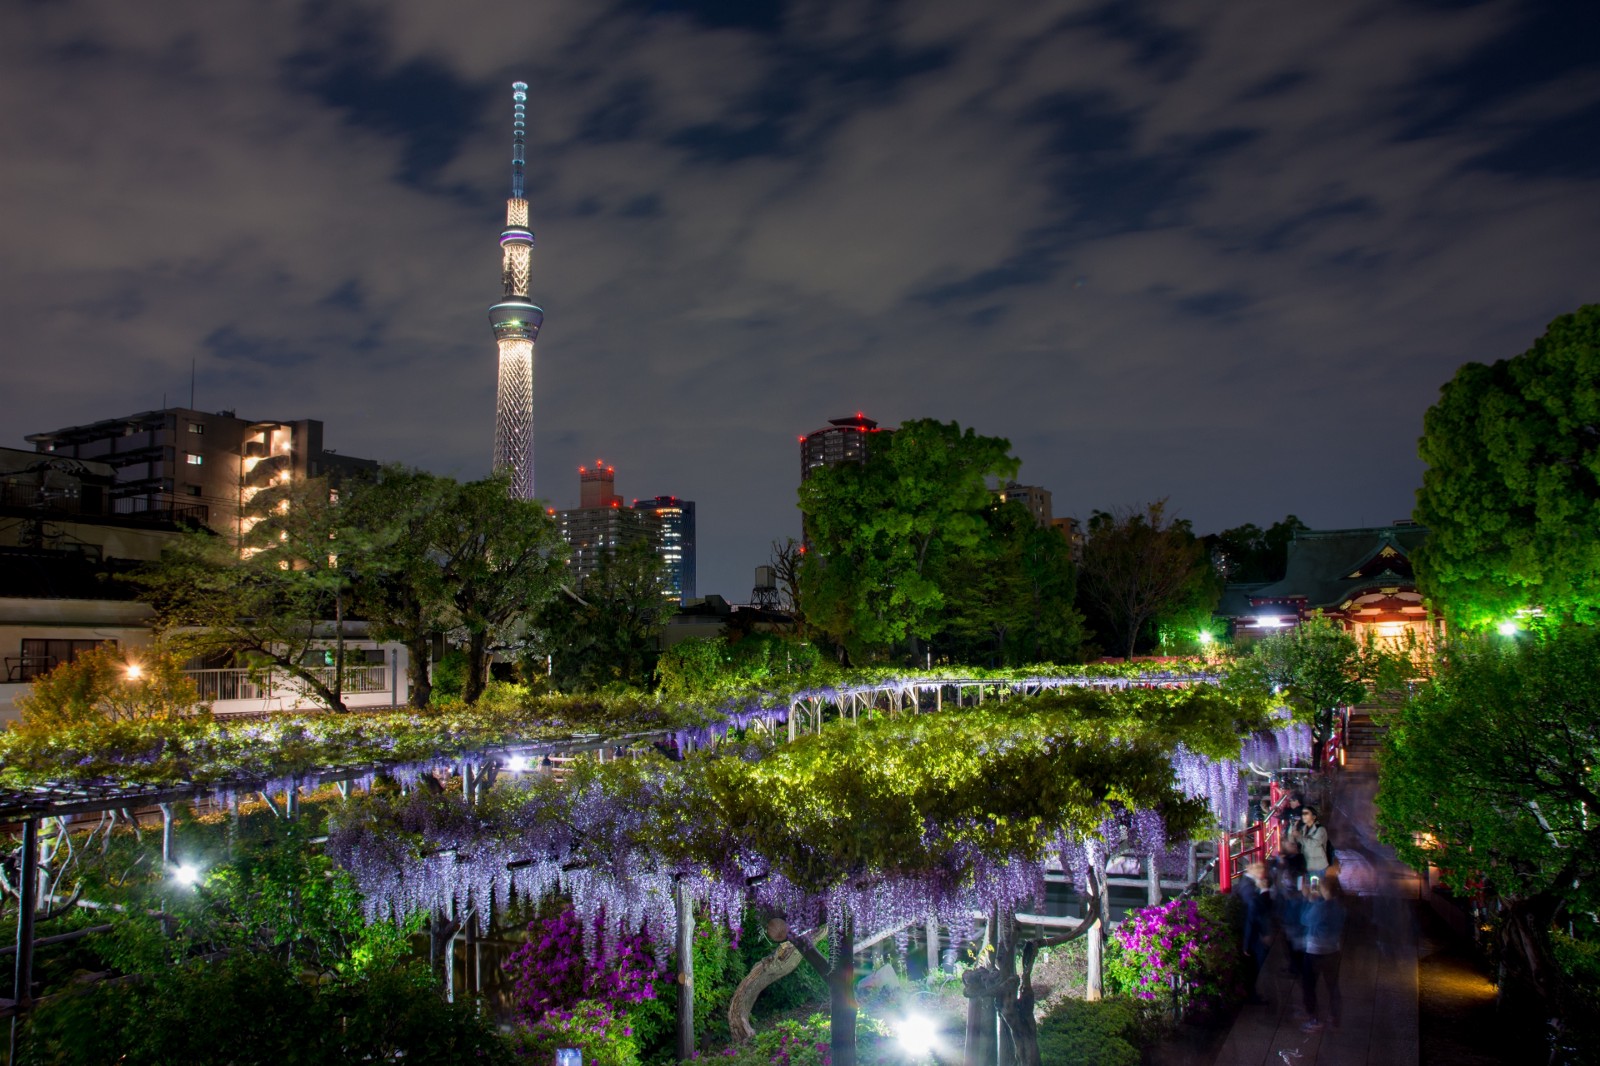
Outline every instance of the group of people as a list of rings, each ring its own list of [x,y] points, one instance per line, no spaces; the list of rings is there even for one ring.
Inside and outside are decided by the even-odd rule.
[[[1339,967],[1347,909],[1340,889],[1336,856],[1316,810],[1296,794],[1289,797],[1282,816],[1285,820],[1280,853],[1269,863],[1258,860],[1248,864],[1236,889],[1245,909],[1243,948],[1250,963],[1250,1003],[1267,1003],[1259,994],[1258,983],[1273,944],[1282,943],[1286,947],[1288,973],[1301,982],[1305,1019],[1302,1028],[1309,1033],[1322,1030],[1326,1024],[1340,1025]],[[1326,990],[1328,1015],[1319,1012],[1319,985]]]

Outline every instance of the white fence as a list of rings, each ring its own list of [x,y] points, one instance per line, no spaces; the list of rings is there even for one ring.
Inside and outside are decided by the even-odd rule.
[[[318,705],[310,685],[304,679],[280,670],[253,671],[247,668],[215,668],[184,671],[196,686],[201,701],[212,705],[217,712],[292,709]],[[341,692],[347,705],[374,706],[398,702],[406,698],[405,679],[401,672],[402,664],[396,659],[390,663],[364,663],[343,669]],[[339,678],[339,671],[331,667],[308,668],[307,673],[331,689]]]

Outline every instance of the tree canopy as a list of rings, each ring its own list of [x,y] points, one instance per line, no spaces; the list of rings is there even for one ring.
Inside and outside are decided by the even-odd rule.
[[[1377,810],[1380,835],[1411,866],[1439,866],[1451,888],[1468,892],[1480,885],[1503,904],[1499,927],[1511,981],[1544,1001],[1573,1007],[1551,960],[1550,927],[1565,912],[1594,912],[1600,898],[1600,742],[1600,632],[1587,628],[1542,629],[1511,642],[1496,637],[1462,638],[1449,647],[1434,678],[1404,707],[1389,729],[1382,752]]]
[[[1204,545],[1194,537],[1187,521],[1169,517],[1165,500],[1112,513],[1096,511],[1090,520],[1078,585],[1080,601],[1113,649],[1131,659],[1149,625],[1167,616],[1184,614],[1208,617],[1221,593],[1206,557]]]
[[[1014,475],[1019,466],[1006,439],[981,436],[956,424],[916,419],[905,423],[863,462],[816,469],[800,488],[799,497],[813,551],[807,551],[801,574],[801,596],[808,624],[854,654],[930,636],[937,630],[947,595],[934,574],[940,554],[957,554],[973,549],[985,537],[984,513],[992,500],[988,479]]]
[[[1251,523],[1205,536],[1203,540],[1217,575],[1224,581],[1245,583],[1278,581],[1285,578],[1289,545],[1296,533],[1310,529],[1296,516],[1291,514],[1263,529]]]
[[[1420,586],[1453,624],[1474,629],[1505,620],[1518,611],[1538,609],[1551,616],[1592,623],[1600,617],[1600,485],[1600,303],[1557,318],[1526,353],[1489,365],[1467,363],[1443,389],[1439,401],[1427,412],[1418,452],[1426,465],[1415,513],[1430,534],[1415,558]]]

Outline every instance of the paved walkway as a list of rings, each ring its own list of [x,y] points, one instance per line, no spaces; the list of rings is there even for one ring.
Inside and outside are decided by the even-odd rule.
[[[1339,857],[1350,906],[1340,977],[1343,1002],[1341,1025],[1315,1033],[1303,1033],[1300,985],[1286,974],[1287,956],[1278,945],[1269,956],[1259,989],[1269,1003],[1243,1007],[1214,1062],[1214,1066],[1416,1066],[1419,1059],[1417,973],[1417,940],[1414,908],[1418,895],[1415,874],[1394,860],[1391,851],[1376,842],[1372,798],[1377,786],[1374,774],[1344,774],[1336,786],[1332,813],[1326,820]],[[1319,988],[1319,1000],[1326,1011],[1326,990]]]

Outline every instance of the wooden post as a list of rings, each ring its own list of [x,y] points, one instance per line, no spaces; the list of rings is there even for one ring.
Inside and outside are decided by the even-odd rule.
[[[18,1060],[21,1016],[31,999],[35,912],[38,904],[38,819],[30,819],[23,822],[22,854],[19,866],[17,936],[13,989],[14,1012],[12,1017],[9,1044],[9,1062],[15,1064]]]
[[[941,967],[940,950],[940,935],[938,921],[931,917],[925,923],[926,954],[928,975],[931,976],[939,972]]]
[[[1162,901],[1162,890],[1157,856],[1153,853],[1147,856],[1148,867],[1147,874],[1147,904],[1151,906],[1159,905]]]
[[[935,712],[942,712],[942,694],[943,686],[942,684],[935,687]]]
[[[799,708],[798,701],[791,705],[788,717],[788,738],[791,743],[797,739],[797,716]]]
[[[693,901],[680,879],[675,886],[676,920],[675,947],[678,959],[676,1053],[679,1061],[691,1059],[695,1051],[695,1034],[693,974],[694,920]]]
[[[292,784],[285,793],[285,819],[293,822],[297,818],[299,806],[299,788],[297,784]]]
[[[162,862],[164,867],[170,866],[172,862],[174,819],[173,809],[171,803],[163,803],[159,805],[162,813]]]

